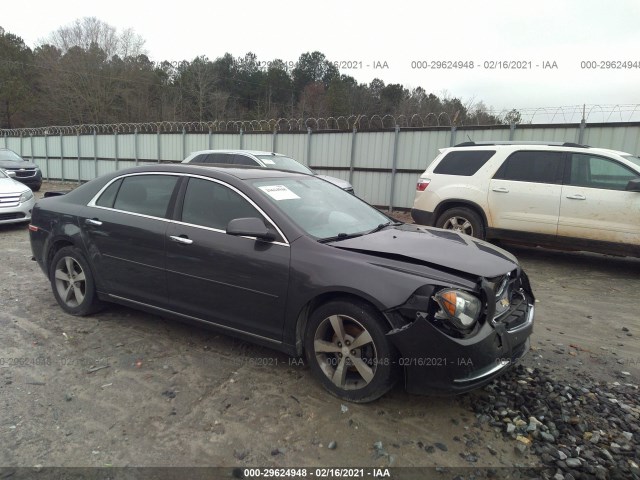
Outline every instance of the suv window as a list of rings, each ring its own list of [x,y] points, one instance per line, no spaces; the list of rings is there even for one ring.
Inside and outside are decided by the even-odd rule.
[[[190,178],[184,198],[181,221],[188,223],[217,229],[225,231],[230,220],[237,218],[255,217],[263,218],[261,214],[244,198],[229,188],[215,182],[196,178]]]
[[[115,209],[157,217],[166,217],[168,208],[174,188],[179,177],[164,175],[136,175],[127,177],[123,179],[113,205]]]
[[[564,154],[562,152],[540,151],[518,151],[511,154],[505,161],[495,174],[494,179],[499,179],[539,183],[561,183],[562,177],[563,158]]]
[[[630,169],[613,160],[602,157],[585,154],[571,154],[571,162],[570,177],[568,183],[571,185],[595,188],[615,190],[625,190],[629,181],[639,176]]]
[[[257,162],[254,160],[245,155],[239,154],[235,154],[232,161],[229,162],[238,165],[255,166],[259,166]]]
[[[474,150],[472,151],[454,151],[447,153],[443,159],[439,163],[434,170],[434,174],[441,174],[467,176],[472,176],[497,152],[494,150]]]
[[[215,153],[213,154],[209,154],[206,156],[206,160],[203,161],[206,163],[227,164],[231,163],[229,154],[219,153]]]

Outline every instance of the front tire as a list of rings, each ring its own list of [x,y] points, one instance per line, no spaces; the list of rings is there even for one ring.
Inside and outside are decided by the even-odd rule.
[[[88,263],[81,250],[76,247],[70,246],[61,249],[54,255],[50,269],[50,280],[55,298],[63,310],[71,315],[82,316],[88,315],[97,311],[102,307],[102,303],[98,300],[95,287],[95,283]]]
[[[363,403],[372,401],[380,397],[390,390],[398,379],[397,354],[385,335],[384,321],[376,310],[365,302],[355,301],[336,300],[323,305],[312,313],[305,334],[305,351],[307,360],[314,375],[328,391],[339,398],[352,402]]]
[[[446,210],[439,216],[435,226],[444,229],[451,230],[481,239],[485,239],[485,231],[483,222],[479,215],[471,209],[463,207],[457,207]]]

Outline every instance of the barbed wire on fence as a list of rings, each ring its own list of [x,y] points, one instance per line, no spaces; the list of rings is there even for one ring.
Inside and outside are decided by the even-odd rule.
[[[518,118],[517,124],[558,123],[577,123],[589,121],[595,123],[640,121],[640,104],[601,105],[578,105],[495,110],[487,110],[484,117],[480,115],[470,116],[470,122],[458,121],[458,113],[451,112],[403,114],[383,114],[296,118],[277,118],[253,120],[225,120],[184,122],[174,121],[68,125],[9,129],[0,129],[0,137],[15,137],[98,134],[165,133],[178,132],[198,133],[217,132],[298,132],[311,130],[322,131],[339,131],[389,129],[397,127],[405,128],[485,126],[494,125],[508,125],[514,118]],[[482,118],[495,118],[497,123],[481,123]]]

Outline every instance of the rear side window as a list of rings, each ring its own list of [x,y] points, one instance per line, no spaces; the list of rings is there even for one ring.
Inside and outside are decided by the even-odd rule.
[[[114,182],[108,187],[104,191],[96,202],[97,206],[113,208],[114,201],[119,188],[122,182],[122,179],[119,179]]]
[[[493,178],[498,179],[538,183],[558,184],[562,182],[563,152],[535,151],[518,151],[510,155],[505,161]]]
[[[113,208],[120,210],[152,216],[157,217],[166,217],[167,211],[178,177],[166,175],[137,175],[123,178],[121,185],[114,202]]]
[[[434,174],[441,174],[467,176],[472,176],[496,153],[495,150],[475,150],[471,151],[454,151],[447,153],[443,159],[439,163],[434,170]]]

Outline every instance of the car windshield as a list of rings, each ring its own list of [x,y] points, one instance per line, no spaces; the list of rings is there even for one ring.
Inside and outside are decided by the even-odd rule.
[[[22,162],[23,160],[20,156],[11,150],[0,150],[0,161],[7,161]]]
[[[287,170],[307,174],[313,174],[312,170],[293,159],[288,157],[276,155],[255,155],[266,167],[266,168]]]
[[[640,167],[640,157],[629,155],[623,155],[623,159],[624,158],[632,162],[637,166]]]
[[[312,176],[308,177],[258,179],[251,182],[263,196],[285,213],[288,217],[308,234],[320,240],[343,239],[367,233],[379,228],[383,225],[391,222],[389,218],[365,202],[330,183]]]

